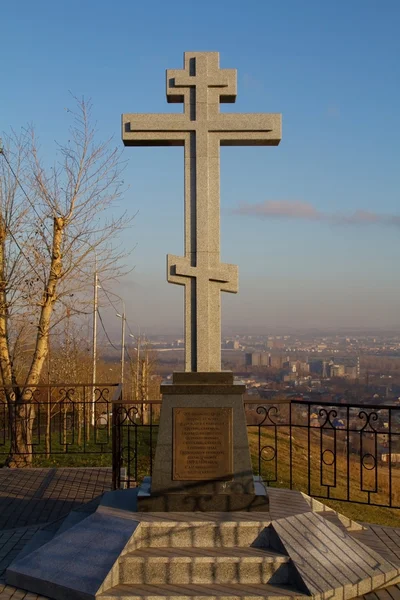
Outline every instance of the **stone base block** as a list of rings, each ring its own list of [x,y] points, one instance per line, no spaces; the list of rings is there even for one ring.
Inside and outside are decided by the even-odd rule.
[[[240,511],[247,512],[269,512],[269,501],[266,488],[258,482],[258,478],[254,478],[254,485],[255,493],[231,493],[227,494],[219,493],[212,494],[180,493],[158,492],[154,493],[151,491],[152,485],[152,481],[151,477],[146,476],[138,489],[137,496],[137,512],[228,512]]]
[[[206,495],[176,494],[157,495],[143,496],[138,495],[138,512],[230,512],[234,511],[255,512],[267,512],[269,509],[269,503],[266,495],[247,494],[216,494],[212,496]]]

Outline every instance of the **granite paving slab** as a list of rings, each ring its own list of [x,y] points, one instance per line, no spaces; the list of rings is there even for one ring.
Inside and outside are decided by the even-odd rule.
[[[395,528],[365,523],[364,522],[362,531],[354,532],[353,537],[372,548],[391,562],[400,565],[400,528]]]
[[[135,531],[138,523],[134,521],[96,512],[69,529],[29,555],[13,563],[8,569],[6,574],[7,582],[12,585],[18,585],[41,594],[47,594],[57,600],[91,597],[97,594],[109,577],[114,578],[113,569]]]
[[[295,515],[274,521],[271,526],[277,535],[272,545],[276,544],[276,550],[284,548],[292,559],[301,577],[311,594],[322,597],[329,592],[330,598],[353,598],[381,586],[393,584],[399,581],[400,569],[383,558],[372,549],[343,531],[317,513],[308,512]]]

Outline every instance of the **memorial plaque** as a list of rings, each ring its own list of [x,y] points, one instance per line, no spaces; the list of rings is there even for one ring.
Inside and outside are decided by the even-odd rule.
[[[206,408],[180,407],[173,409],[174,432],[173,441],[173,480],[177,481],[182,480],[190,481],[197,480],[229,480],[233,479],[232,442],[232,408]]]

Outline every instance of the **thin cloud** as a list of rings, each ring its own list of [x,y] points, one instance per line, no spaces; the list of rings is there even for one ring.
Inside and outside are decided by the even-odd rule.
[[[339,225],[390,225],[400,226],[400,215],[381,214],[366,210],[357,210],[349,214],[343,213],[329,213],[316,209],[311,203],[298,201],[289,201],[285,200],[275,201],[270,200],[255,204],[243,203],[233,210],[231,214],[256,217],[262,219],[281,219],[323,222]]]

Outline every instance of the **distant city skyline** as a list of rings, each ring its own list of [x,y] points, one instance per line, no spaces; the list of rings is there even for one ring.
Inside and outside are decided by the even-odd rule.
[[[222,261],[239,265],[239,295],[222,297],[222,332],[326,328],[400,329],[398,267],[400,260],[399,146],[400,116],[400,39],[398,33],[400,5],[394,0],[379,5],[372,0],[329,3],[310,0],[301,3],[249,0],[245,6],[237,0],[197,4],[181,0],[141,4],[118,0],[112,5],[101,0],[93,6],[73,0],[65,5],[44,0],[35,5],[25,0],[3,6],[3,46],[9,50],[1,65],[0,132],[34,123],[41,142],[41,152],[51,165],[54,158],[54,141],[67,139],[69,92],[92,98],[99,138],[112,137],[121,150],[120,114],[124,112],[180,112],[181,105],[168,105],[165,98],[165,69],[181,68],[184,50],[219,50],[222,68],[238,69],[237,103],[221,109],[230,112],[281,112],[283,116],[283,140],[278,148],[222,148],[221,163],[221,221]],[[166,253],[181,255],[183,246],[183,153],[181,148],[130,148],[122,154],[127,163],[124,175],[127,192],[114,214],[138,212],[131,229],[123,233],[120,240],[126,248],[135,248],[128,260],[134,271],[113,289],[126,301],[127,319],[149,333],[183,333],[183,289],[166,284],[165,267]],[[121,322],[106,310],[106,324],[116,335]]]

